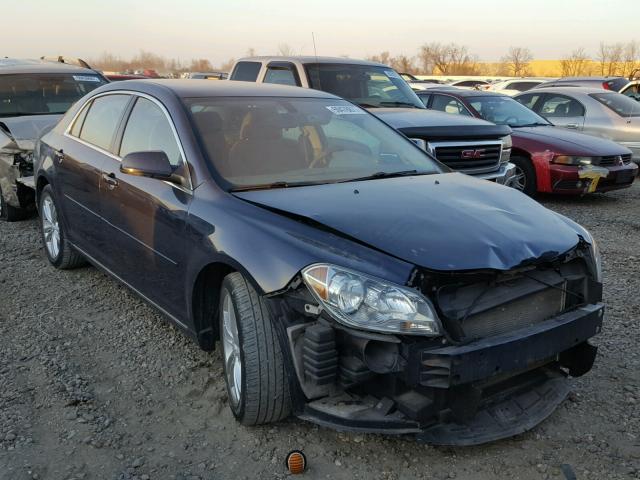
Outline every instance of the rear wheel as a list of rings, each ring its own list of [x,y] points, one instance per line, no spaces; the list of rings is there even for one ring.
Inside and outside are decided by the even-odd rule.
[[[234,272],[225,277],[220,294],[219,323],[223,363],[230,407],[235,417],[244,425],[253,425],[273,422],[287,417],[291,411],[291,401],[286,367],[283,354],[272,319],[264,302],[253,288],[240,273]]]
[[[7,204],[4,197],[1,187],[0,188],[0,220],[12,222],[24,219],[28,216],[28,212],[21,208],[18,208]]]
[[[511,186],[516,189],[530,196],[534,196],[537,191],[537,180],[534,166],[529,158],[521,156],[512,156],[510,160],[516,167],[514,175],[511,180]]]
[[[48,185],[44,187],[40,196],[40,218],[41,234],[45,250],[47,257],[52,265],[59,269],[71,269],[83,265],[85,261],[81,254],[74,249],[68,242],[63,228],[58,209],[54,200],[51,187]]]

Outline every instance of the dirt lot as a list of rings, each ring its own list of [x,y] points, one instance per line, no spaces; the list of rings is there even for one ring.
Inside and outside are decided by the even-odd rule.
[[[408,438],[338,433],[293,419],[273,426],[247,428],[237,425],[228,409],[219,355],[204,353],[163,320],[162,316],[101,272],[89,267],[67,272],[56,271],[46,263],[38,235],[36,220],[0,226],[0,479],[164,479],[285,478],[284,457],[291,448],[304,449],[311,466],[303,478],[424,479],[531,479],[570,478],[573,470],[579,479],[617,479],[640,478],[640,297],[640,182],[632,188],[622,192],[579,199],[543,198],[543,203],[588,227],[601,244],[605,266],[606,328],[597,341],[601,349],[595,368],[589,375],[575,381],[572,395],[547,421],[528,434],[482,447],[452,449],[420,445]]]

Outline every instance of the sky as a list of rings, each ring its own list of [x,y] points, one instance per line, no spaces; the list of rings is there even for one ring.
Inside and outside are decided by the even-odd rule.
[[[608,43],[639,40],[640,0],[603,1],[599,0],[384,0],[274,0],[267,2],[251,0],[22,0],[2,0],[0,4],[2,24],[0,28],[0,55],[14,57],[35,57],[60,54],[84,58],[95,58],[105,51],[127,58],[143,50],[186,61],[195,58],[206,58],[216,64],[245,55],[249,47],[263,55],[275,54],[280,44],[287,44],[296,54],[313,54],[312,31],[315,36],[318,55],[347,55],[355,59],[389,50],[390,54],[414,56],[421,45],[431,42],[455,42],[466,46],[483,61],[496,61],[512,46],[528,46],[536,59],[559,59],[580,46],[594,56],[601,41]]]

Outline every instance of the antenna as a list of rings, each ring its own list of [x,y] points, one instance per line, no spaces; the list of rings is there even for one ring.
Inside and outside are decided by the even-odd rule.
[[[320,73],[320,69],[317,52],[315,38],[314,32],[312,30],[311,35],[312,33],[312,38],[314,49],[314,54],[316,61],[316,70],[318,78],[318,90],[322,90],[320,77],[321,77]]]

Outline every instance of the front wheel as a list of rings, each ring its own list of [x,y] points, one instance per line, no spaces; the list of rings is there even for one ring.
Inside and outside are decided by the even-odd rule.
[[[537,180],[534,166],[529,158],[518,156],[512,156],[510,160],[516,167],[514,176],[512,177],[510,185],[514,188],[530,196],[534,196],[537,191]]]
[[[48,184],[44,188],[40,196],[40,205],[39,209],[40,217],[41,234],[45,251],[49,262],[58,269],[71,269],[83,265],[85,261],[81,254],[74,249],[67,240],[62,224],[57,206],[53,197],[51,188]]]
[[[278,421],[288,416],[291,412],[291,400],[285,360],[273,321],[263,301],[254,289],[239,272],[229,274],[224,280],[220,294],[219,325],[223,363],[230,407],[235,417],[244,425],[255,425]]]

